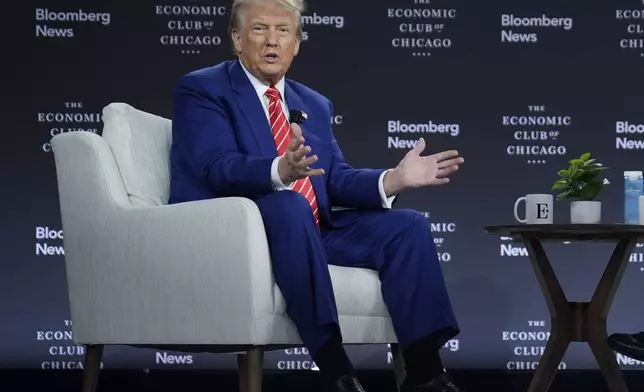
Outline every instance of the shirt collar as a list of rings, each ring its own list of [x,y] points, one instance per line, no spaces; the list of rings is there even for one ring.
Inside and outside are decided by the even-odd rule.
[[[242,62],[238,60],[245,74],[246,74],[257,93],[261,97],[265,97],[265,94],[269,87],[263,83],[249,72],[244,66]],[[285,80],[283,76],[274,87],[280,92],[281,99],[284,100],[284,92]]]

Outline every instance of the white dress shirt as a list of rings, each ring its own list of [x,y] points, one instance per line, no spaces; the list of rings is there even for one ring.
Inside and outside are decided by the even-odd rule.
[[[254,87],[262,105],[268,122],[270,123],[269,110],[269,98],[265,95],[269,87],[260,81],[249,72],[240,61],[240,65]],[[293,183],[283,184],[278,173],[278,162],[281,157],[277,157],[272,163],[271,172],[271,178],[275,190],[288,190],[292,189]],[[385,174],[391,169],[385,171],[380,175],[378,186],[383,208],[391,209],[391,207],[396,195],[387,197],[385,192],[383,183]],[[284,99],[285,98],[284,89],[285,82],[283,77],[274,87],[280,92],[280,103],[287,119],[289,118],[289,114],[287,105]],[[342,208],[334,208],[334,210]]]

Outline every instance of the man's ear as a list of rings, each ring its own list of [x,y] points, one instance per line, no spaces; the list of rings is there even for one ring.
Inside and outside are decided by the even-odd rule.
[[[295,40],[294,51],[294,56],[297,56],[299,52],[299,49],[301,41],[300,38],[296,38]]]
[[[231,36],[235,50],[238,53],[242,51],[242,40],[240,35],[238,31],[237,30],[233,30],[232,29]]]

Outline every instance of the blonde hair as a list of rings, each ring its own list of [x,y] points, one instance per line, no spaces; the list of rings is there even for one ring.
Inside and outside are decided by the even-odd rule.
[[[232,41],[232,34],[233,30],[239,30],[241,24],[240,15],[247,6],[254,3],[262,2],[268,0],[234,0],[233,3],[229,23],[228,34]],[[297,29],[296,33],[299,39],[302,39],[302,34],[301,15],[304,11],[306,6],[305,4],[305,0],[271,0],[276,1],[287,10],[295,12],[297,16]],[[233,53],[237,55],[233,44]]]

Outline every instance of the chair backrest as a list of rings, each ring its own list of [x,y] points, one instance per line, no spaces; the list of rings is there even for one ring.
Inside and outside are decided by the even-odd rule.
[[[110,147],[118,166],[126,190],[131,203],[136,206],[156,206],[166,204],[169,197],[170,175],[170,150],[172,141],[171,120],[139,110],[125,103],[111,103],[103,109],[103,118],[104,126],[102,136]]]

